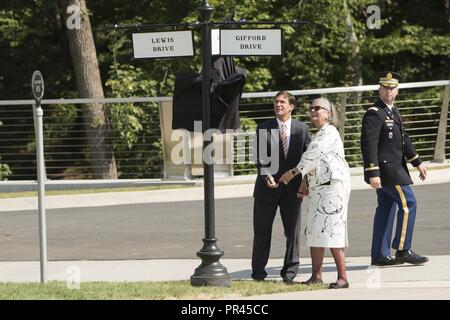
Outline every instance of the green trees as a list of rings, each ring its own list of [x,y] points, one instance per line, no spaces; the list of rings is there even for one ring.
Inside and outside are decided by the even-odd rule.
[[[447,1],[378,1],[381,18],[381,29],[368,30],[366,23],[369,14],[366,10],[373,1],[339,0],[300,1],[286,0],[210,0],[215,9],[213,19],[220,21],[234,14],[235,19],[262,20],[290,20],[298,18],[310,21],[309,25],[299,28],[285,27],[285,56],[281,58],[242,57],[238,62],[251,71],[246,91],[326,87],[352,83],[348,67],[356,57],[361,60],[364,83],[375,83],[377,70],[394,68],[400,71],[411,81],[446,79],[449,73],[450,39],[449,9],[445,6]],[[76,96],[74,73],[72,69],[68,42],[65,37],[66,29],[66,18],[61,14],[66,9],[61,6],[65,1],[10,1],[2,1],[0,12],[0,60],[1,74],[0,83],[3,99],[23,98],[29,94],[26,85],[29,81],[28,69],[42,68],[48,84],[47,97]],[[109,80],[113,70],[123,69],[125,73],[133,66],[147,78],[155,81],[151,88],[159,95],[171,95],[173,88],[173,74],[181,70],[199,70],[200,56],[192,59],[132,60],[131,31],[111,31],[104,28],[107,23],[166,23],[198,20],[196,9],[201,0],[155,1],[137,1],[129,2],[96,0],[88,3],[93,33],[103,85]],[[360,51],[356,53],[349,40],[348,21],[352,22],[354,35]],[[107,96],[112,92],[107,88],[103,88]]]
[[[450,75],[450,25],[448,1],[386,0],[374,2],[367,0],[316,0],[209,0],[215,9],[213,20],[219,21],[232,16],[236,19],[259,20],[307,20],[311,23],[300,28],[284,27],[284,57],[239,57],[235,62],[250,71],[245,91],[269,91],[302,89],[376,83],[378,70],[394,69],[403,74],[407,82],[448,79]],[[201,4],[201,0],[145,1],[96,0],[87,2],[103,92],[106,97],[151,96],[172,96],[175,72],[200,71],[199,36],[195,31],[195,58],[156,59],[133,60],[132,54],[131,32],[104,29],[105,24],[166,23],[198,20],[196,8]],[[69,1],[57,0],[3,0],[0,9],[0,99],[30,99],[29,81],[32,70],[41,69],[46,82],[46,98],[79,97],[80,84],[75,72],[68,38],[65,11]],[[155,106],[147,106],[145,110],[136,105],[106,106],[111,131],[116,133],[112,136],[113,152],[126,152],[135,150],[145,136],[153,136],[151,143],[158,148],[159,142],[154,133],[157,123],[154,119]],[[372,30],[367,27],[368,5],[379,5],[382,28]],[[71,112],[59,112],[59,118],[48,121],[60,125],[73,121],[82,111],[72,106],[66,108]],[[144,169],[140,176],[145,177],[147,173]],[[118,163],[119,176],[123,171]],[[73,134],[68,131],[57,135]],[[143,155],[139,150],[134,156]],[[53,138],[57,133],[49,133]]]

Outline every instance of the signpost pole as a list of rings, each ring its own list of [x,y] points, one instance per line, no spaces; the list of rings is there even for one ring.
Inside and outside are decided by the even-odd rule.
[[[191,284],[194,286],[205,286],[209,285],[218,286],[231,286],[231,275],[228,274],[227,269],[219,262],[220,258],[224,253],[216,246],[215,230],[214,185],[214,172],[213,159],[208,155],[204,154],[203,164],[204,170],[204,191],[205,237],[203,240],[203,246],[197,254],[202,260],[201,266],[197,267],[194,273],[191,277]],[[202,24],[201,29],[201,36],[202,42],[201,49],[203,82],[202,83],[202,118],[203,122],[202,126],[203,136],[203,150],[207,149],[213,141],[205,139],[205,132],[211,127],[211,112],[210,97],[211,75],[211,28],[209,22],[211,16],[214,9],[209,4],[207,0],[204,0],[202,6],[198,8]]]
[[[202,4],[198,9],[201,22],[192,23],[158,24],[135,26],[137,25],[114,25],[107,28],[116,29],[158,29],[164,27],[201,28],[201,38],[202,44],[201,48],[202,68],[202,117],[203,151],[208,150],[212,142],[212,135],[205,134],[211,127],[211,110],[210,97],[212,68],[211,63],[212,50],[211,45],[211,26],[219,27],[241,25],[273,25],[278,26],[286,24],[297,26],[308,23],[302,21],[294,20],[290,22],[286,21],[249,21],[245,20],[217,22],[210,21],[214,9],[207,0],[203,0]],[[203,247],[197,252],[197,256],[201,258],[202,262],[191,277],[191,285],[196,286],[231,286],[231,276],[220,262],[220,258],[224,253],[217,247],[215,235],[214,189],[214,173],[213,156],[208,152],[203,152],[204,184],[204,202],[205,236],[203,240]],[[239,55],[282,55],[282,35],[281,30],[265,30],[263,35],[251,35],[254,30],[236,30],[234,35],[226,31],[230,45],[222,46],[222,33],[220,41],[220,51],[215,45],[215,54],[234,56]],[[153,45],[153,41],[148,41],[149,37],[162,37],[161,33],[157,35],[139,34],[133,34],[133,45],[135,58],[147,58],[185,56],[192,56],[194,51],[192,44],[186,45],[191,41],[183,41],[181,37],[172,35],[171,46],[161,45]],[[252,41],[257,40],[253,43],[248,43],[249,35]],[[236,36],[243,32],[243,37]],[[164,32],[166,38],[169,32]],[[171,52],[167,53],[170,48]]]
[[[45,193],[45,173],[44,154],[43,131],[43,110],[41,106],[41,101],[44,91],[44,84],[42,74],[38,71],[34,71],[32,78],[32,89],[35,100],[34,112],[35,116],[35,125],[36,147],[37,171],[38,197],[39,232],[40,246],[40,279],[41,283],[47,283],[47,262],[46,229]]]

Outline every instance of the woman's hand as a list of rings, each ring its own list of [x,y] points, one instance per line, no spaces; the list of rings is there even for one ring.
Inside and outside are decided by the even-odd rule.
[[[286,185],[290,182],[295,175],[292,174],[291,170],[289,170],[285,172],[282,176],[279,181],[285,184]]]

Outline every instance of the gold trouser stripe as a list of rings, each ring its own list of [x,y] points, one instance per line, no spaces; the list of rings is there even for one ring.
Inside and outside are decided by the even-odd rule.
[[[406,198],[402,189],[400,185],[395,185],[396,188],[398,192],[402,203],[402,207],[404,212],[402,228],[398,251],[399,250],[403,250],[405,240],[409,214],[409,210],[407,205]]]

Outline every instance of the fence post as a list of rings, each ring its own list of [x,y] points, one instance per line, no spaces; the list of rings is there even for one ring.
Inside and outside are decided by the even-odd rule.
[[[443,98],[439,123],[435,146],[434,155],[432,162],[437,162],[442,163],[446,162],[445,148],[446,138],[446,130],[448,118],[448,110],[450,90],[450,85],[446,85],[444,89]]]
[[[172,101],[160,101],[159,106],[160,124],[161,142],[163,155],[164,167],[163,178],[166,179],[181,177],[185,180],[190,180],[192,176],[191,173],[191,151],[190,147],[191,133],[186,131],[182,132],[183,136],[183,159],[184,163],[183,167],[179,165],[174,164],[171,158],[171,152],[175,142],[171,141],[173,130],[172,131],[173,105]]]
[[[345,126],[346,116],[346,115],[347,93],[343,93],[340,98],[341,98],[339,102],[337,107],[338,117],[337,116],[338,122],[338,129],[342,142],[344,143]]]
[[[36,99],[36,104],[34,105],[35,125],[36,147],[37,169],[38,199],[39,230],[40,248],[40,275],[41,283],[47,283],[47,247],[46,224],[45,195],[45,164],[44,153],[43,130],[43,112],[40,101]]]
[[[37,174],[38,198],[39,237],[40,249],[40,275],[41,283],[45,284],[47,281],[47,247],[46,224],[45,197],[45,167],[44,150],[43,127],[43,110],[41,106],[41,100],[44,94],[44,80],[40,70],[35,70],[32,76],[31,83],[32,92],[35,100],[33,107],[35,130]]]
[[[161,141],[161,146],[163,157],[163,179],[166,179],[167,175],[166,153],[165,147],[164,134],[163,128],[164,128],[163,109],[163,102],[159,102],[158,106],[159,108],[160,129]]]

